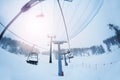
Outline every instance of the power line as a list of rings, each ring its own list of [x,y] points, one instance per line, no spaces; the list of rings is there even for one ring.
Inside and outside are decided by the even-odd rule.
[[[75,7],[75,8],[72,15],[71,16],[70,15],[71,19],[69,19],[68,23],[69,25],[72,21],[73,23],[73,21],[75,17],[74,17],[78,10],[81,2],[81,0],[79,0],[79,1]]]
[[[82,29],[73,36],[72,36],[71,40],[72,39],[76,36],[77,33],[79,33],[85,29],[86,27],[90,22],[91,20],[92,22],[92,20],[96,15],[99,11],[100,8],[102,7],[104,0],[101,1],[101,0],[100,1],[100,3],[96,9],[96,11],[94,11],[94,15],[91,16],[90,14],[91,17],[88,21],[88,19],[83,22],[81,26],[78,30],[84,25],[84,27]],[[79,21],[79,20],[75,23],[77,24]],[[83,23],[87,23],[86,25],[85,24]],[[85,11],[87,9],[86,7]],[[90,5],[90,2],[89,3]],[[89,6],[88,5],[88,7],[89,7]]]
[[[80,16],[79,15],[78,21],[75,21],[77,22],[73,24],[74,26],[79,23],[81,19],[87,10],[87,7],[88,9],[91,1],[92,0],[89,0],[86,7],[84,9]],[[81,25],[80,28],[82,27]],[[73,28],[74,28],[74,27],[73,26]],[[72,28],[72,30],[73,30],[73,29]],[[74,37],[75,37],[75,36],[74,35]]]
[[[8,28],[7,31],[8,31],[14,35],[15,36],[24,41],[28,43],[36,46],[42,49],[48,50],[47,49],[39,46],[33,43],[26,40],[20,36],[19,36],[10,30]],[[0,21],[0,25],[1,24],[4,29],[5,27]]]

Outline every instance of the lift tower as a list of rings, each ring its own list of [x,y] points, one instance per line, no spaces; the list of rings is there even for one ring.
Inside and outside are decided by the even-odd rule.
[[[64,41],[53,41],[53,43],[58,45],[58,76],[64,76],[64,73],[62,69],[62,60],[61,62],[62,58],[62,54],[60,46],[61,45],[68,42]]]

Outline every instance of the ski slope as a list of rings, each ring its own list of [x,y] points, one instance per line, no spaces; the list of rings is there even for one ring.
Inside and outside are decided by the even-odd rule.
[[[113,52],[104,54],[102,55],[95,56],[83,57],[78,56],[71,60],[71,63],[69,63],[69,66],[64,66],[64,61],[63,64],[63,68],[64,76],[62,77],[60,77],[56,74],[58,74],[58,69],[57,60],[53,59],[53,63],[51,64],[48,63],[49,59],[49,56],[41,55],[39,55],[39,62],[37,66],[35,65],[28,64],[25,62],[26,58],[24,56],[12,54],[13,53],[9,53],[4,50],[0,48],[0,80],[120,80],[120,48],[119,50],[116,46],[113,50]]]

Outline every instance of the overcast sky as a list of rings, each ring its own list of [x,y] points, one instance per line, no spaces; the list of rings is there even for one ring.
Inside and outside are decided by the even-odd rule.
[[[119,21],[120,15],[120,4],[119,6],[120,0],[73,0],[73,2],[65,2],[62,0],[60,0],[65,15],[67,26],[68,24],[68,29],[69,35],[71,39],[71,47],[84,47],[94,45],[98,45],[103,43],[101,42],[105,39],[114,35],[114,31],[109,30],[107,24],[112,23],[119,26],[120,25]],[[49,42],[49,38],[48,40],[47,35],[50,35],[52,31],[53,31],[57,38],[65,40],[66,38],[64,27],[60,13],[57,2],[57,0],[45,0],[45,1],[35,6],[27,12],[20,15],[15,22],[11,25],[9,29],[26,40],[36,44],[39,44],[39,46],[43,46],[44,44],[46,47]],[[1,22],[5,25],[7,25],[14,16],[19,12],[21,8],[28,0],[1,0],[0,5],[0,22]],[[5,36],[9,36],[16,37],[11,34],[12,33],[6,32]],[[40,16],[42,12],[44,16],[42,17],[40,17]],[[0,27],[0,31],[2,31],[2,27]],[[94,17],[92,16],[90,15],[94,15]],[[81,29],[84,28],[84,30]],[[62,34],[62,38],[61,36]]]

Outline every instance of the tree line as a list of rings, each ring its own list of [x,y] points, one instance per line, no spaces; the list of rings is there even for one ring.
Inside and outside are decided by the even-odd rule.
[[[33,49],[33,46],[31,46],[28,44],[27,44],[24,42],[12,39],[12,38],[7,37],[3,37],[0,42],[0,47],[8,51],[8,52],[17,54],[26,55],[26,56],[31,52],[34,50],[34,52],[40,53],[38,52],[40,51],[36,48]]]

